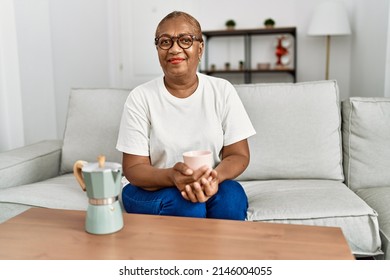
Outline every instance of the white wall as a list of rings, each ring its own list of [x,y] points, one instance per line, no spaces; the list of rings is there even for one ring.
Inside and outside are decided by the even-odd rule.
[[[319,80],[325,77],[325,37],[310,37],[306,34],[312,11],[322,0],[246,0],[242,1],[228,0],[116,0],[17,0],[1,0],[0,13],[0,103],[0,151],[49,138],[62,138],[64,129],[70,89],[74,87],[115,87],[130,88],[161,74],[153,39],[156,26],[160,19],[172,10],[184,10],[193,14],[201,23],[204,30],[223,29],[226,19],[235,18],[238,28],[259,28],[266,17],[273,17],[279,26],[296,26],[298,31],[298,81]],[[390,53],[388,46],[389,10],[389,0],[341,0],[345,5],[350,17],[353,35],[332,38],[330,69],[330,78],[338,80],[342,100],[351,95],[366,96],[384,96],[386,80],[385,71],[389,72],[389,61]],[[223,45],[230,53],[237,60],[236,48]],[[387,77],[387,89],[390,82]]]
[[[25,144],[24,137],[23,113],[22,106],[22,98],[20,86],[20,78],[18,48],[14,12],[13,0],[1,0],[0,3],[0,151],[6,150],[21,146]]]
[[[50,1],[50,17],[52,44],[53,51],[54,79],[54,88],[56,103],[58,138],[62,138],[65,124],[69,94],[71,88],[85,88],[110,87],[109,44],[108,2],[113,0],[58,0],[54,1]]]
[[[57,138],[57,130],[54,88],[52,50],[50,31],[49,0],[37,0],[33,1],[25,0],[14,1],[15,5],[15,13],[16,31],[18,42],[18,48],[20,76],[20,84],[22,96],[23,119],[24,129],[24,137],[26,143],[33,143],[43,139],[53,139]]]
[[[388,13],[387,15],[388,19],[387,32],[387,39],[386,58],[385,77],[385,92],[384,96],[386,97],[390,97],[390,4],[388,8]]]
[[[383,97],[385,88],[386,53],[387,49],[389,21],[389,0],[375,0],[371,1],[355,0],[355,4],[353,12],[353,28],[354,36],[352,36],[352,44],[353,46],[351,54],[352,58],[350,66],[351,68],[351,89],[350,96],[356,96]]]
[[[45,139],[54,139],[63,137],[70,88],[87,87],[93,88],[100,87],[110,87],[110,52],[109,27],[108,14],[110,0],[58,0],[54,1],[46,0],[1,0],[1,11],[6,16],[2,18],[1,38],[0,49],[3,50],[0,65],[1,72],[0,113],[1,151],[36,142]]]

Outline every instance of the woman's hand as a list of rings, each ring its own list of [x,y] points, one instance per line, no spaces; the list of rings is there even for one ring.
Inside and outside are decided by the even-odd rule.
[[[245,139],[227,146],[224,146],[221,152],[222,156],[222,160],[209,175],[203,176],[198,180],[194,180],[194,182],[184,185],[184,190],[180,188],[181,193],[184,198],[193,202],[204,202],[218,192],[218,184],[226,180],[235,178],[245,170],[249,163],[250,154],[247,140]]]
[[[209,178],[212,170],[206,166],[204,166],[195,171],[191,169],[185,164],[181,162],[179,162],[174,165],[172,179],[175,185],[178,189],[180,192],[184,191],[186,186],[194,184],[196,182],[200,182],[202,178]]]
[[[218,175],[216,171],[212,170],[208,176],[202,176],[199,181],[194,182],[193,184],[189,184],[185,186],[185,188],[181,193],[184,198],[194,203],[199,202],[205,202],[211,197],[218,192],[219,181],[217,175]]]

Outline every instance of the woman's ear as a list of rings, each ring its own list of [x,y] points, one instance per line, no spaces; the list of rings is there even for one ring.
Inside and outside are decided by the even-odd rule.
[[[203,55],[204,49],[204,42],[202,42],[204,41],[200,42],[199,47],[199,54],[198,52],[199,57],[199,61],[200,61]]]

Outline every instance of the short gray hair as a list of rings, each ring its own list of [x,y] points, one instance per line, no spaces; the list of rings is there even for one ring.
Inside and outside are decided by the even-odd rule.
[[[181,17],[182,17],[187,21],[193,26],[195,35],[199,40],[203,41],[202,38],[202,32],[200,23],[194,17],[187,13],[180,11],[173,11],[164,17],[159,23],[156,29],[155,37],[156,36],[157,38],[159,32],[160,26],[167,21],[171,19],[175,19]]]

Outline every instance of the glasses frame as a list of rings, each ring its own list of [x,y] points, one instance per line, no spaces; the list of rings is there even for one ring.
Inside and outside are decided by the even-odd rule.
[[[175,42],[176,42],[179,47],[183,49],[187,49],[191,48],[195,40],[196,41],[203,42],[203,39],[199,38],[195,35],[191,34],[181,34],[177,36],[170,36],[166,34],[162,34],[154,39],[154,42],[156,46],[163,50],[168,50],[172,48]],[[165,36],[171,40],[171,45],[168,47],[170,48],[162,48],[158,43],[161,37],[163,37]],[[192,40],[191,45],[187,47],[185,47],[181,46],[180,41],[179,39],[184,36],[189,36]]]

